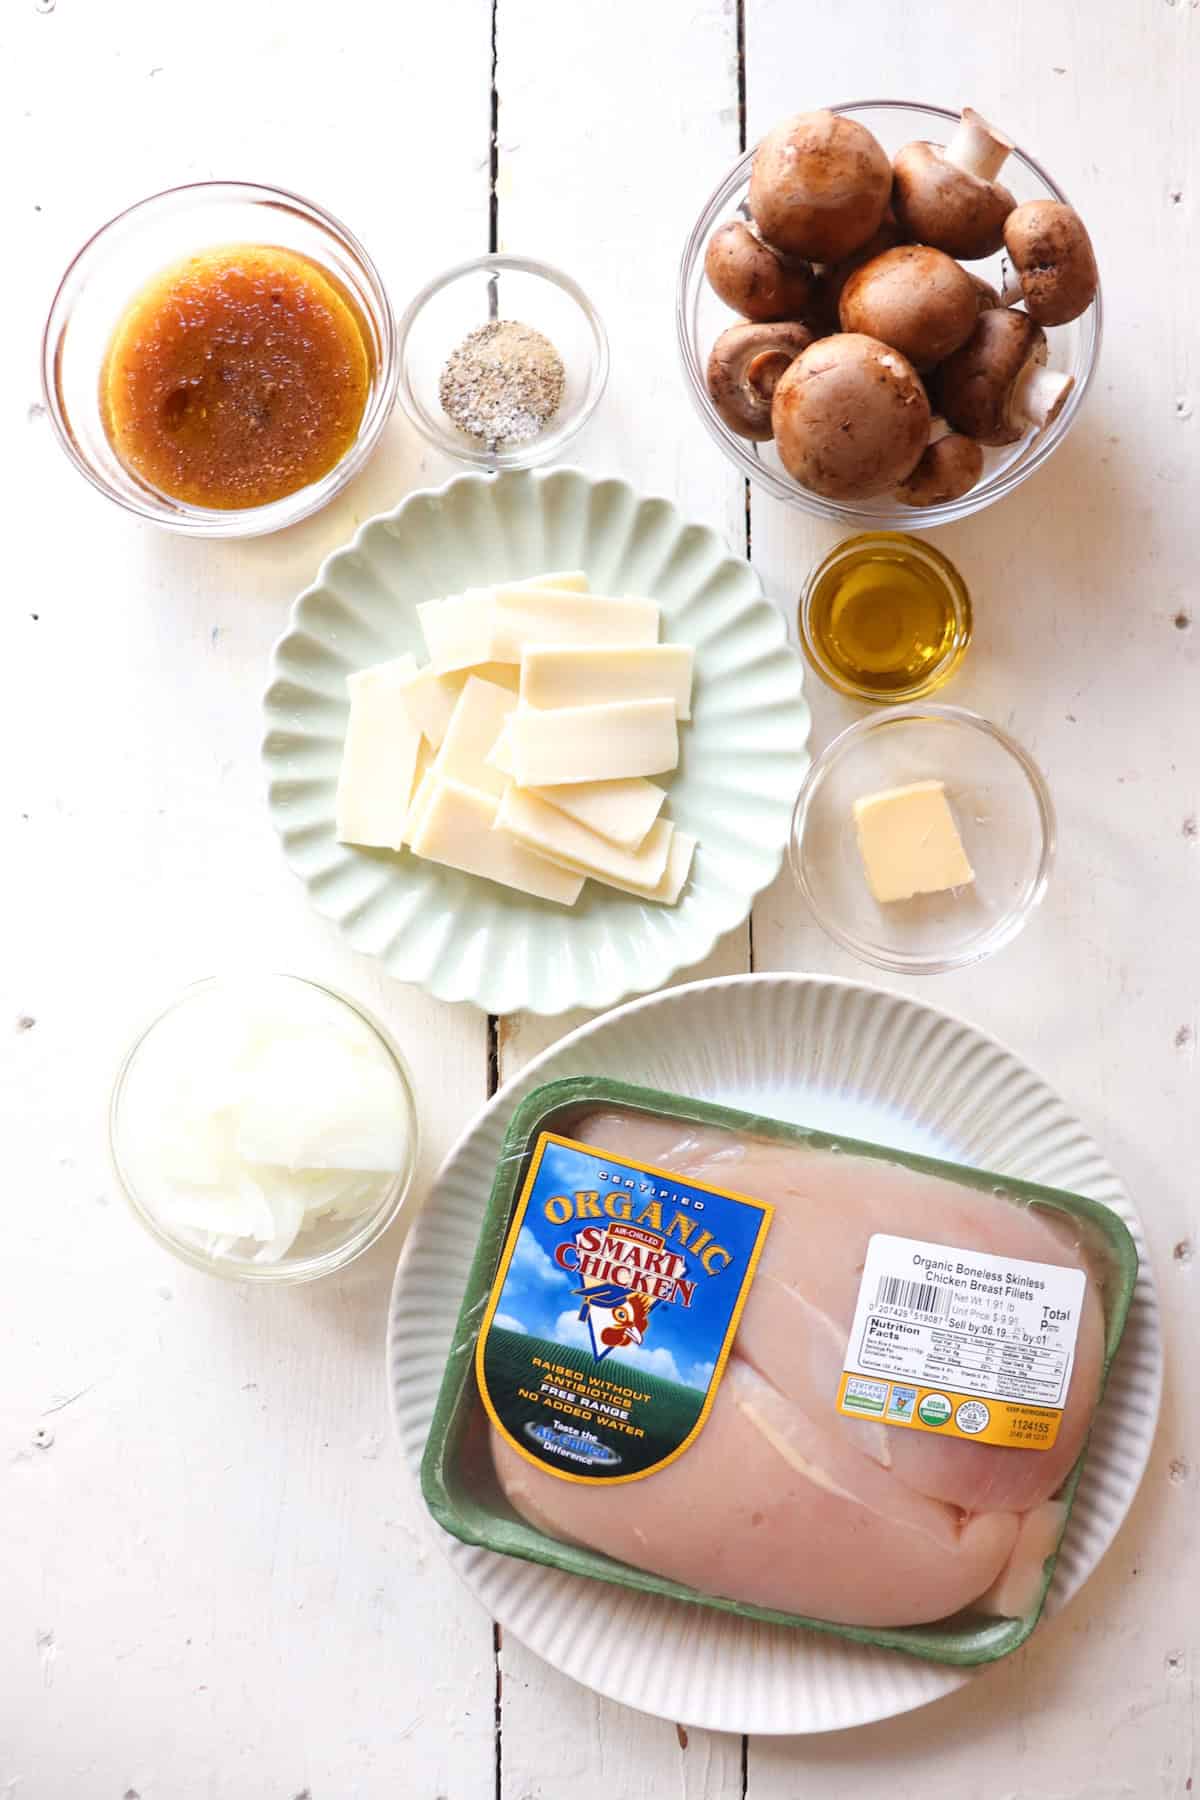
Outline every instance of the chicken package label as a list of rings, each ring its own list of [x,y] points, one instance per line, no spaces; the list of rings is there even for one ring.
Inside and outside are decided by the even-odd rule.
[[[638,1480],[670,1464],[694,1443],[707,1421],[772,1217],[772,1205],[691,1180],[546,1131],[538,1139],[493,1286],[476,1350],[476,1372],[482,1401],[497,1432],[527,1461],[568,1481],[604,1485]]]
[[[837,1401],[841,1414],[993,1445],[1048,1451],[1055,1442],[1066,1404],[1086,1286],[1085,1271],[876,1233],[870,1238]]]

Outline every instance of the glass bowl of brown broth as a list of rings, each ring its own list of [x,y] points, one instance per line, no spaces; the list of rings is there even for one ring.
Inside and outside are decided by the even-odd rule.
[[[394,319],[380,276],[363,246],[340,222],[313,203],[287,191],[246,183],[208,182],[173,189],[139,202],[103,226],[74,257],[53,300],[43,339],[43,382],[47,408],[67,455],[93,486],[134,514],[171,529],[200,536],[255,536],[282,528],[322,508],[362,467],[380,437],[394,402],[398,372]]]

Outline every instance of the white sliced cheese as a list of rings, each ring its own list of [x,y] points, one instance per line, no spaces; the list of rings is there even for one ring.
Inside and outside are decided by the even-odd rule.
[[[411,681],[418,670],[415,658],[408,652],[382,663],[371,665],[347,676],[347,687],[351,695],[366,686],[377,683],[383,683],[394,689],[401,688]]]
[[[537,787],[524,790],[623,848],[634,849],[640,846],[666,800],[665,790],[640,777],[579,783],[574,785]],[[512,759],[506,724],[485,760],[490,767],[507,776],[512,776]]]
[[[537,589],[546,588],[585,593],[589,591],[589,581],[586,573],[580,570],[571,571],[553,571],[504,585],[521,589]]]
[[[479,588],[442,600],[418,604],[416,611],[430,654],[432,668],[436,674],[447,674],[492,660],[495,598],[492,588]],[[512,661],[508,656],[497,660]]]
[[[405,827],[405,842],[410,847],[414,846],[416,837],[426,809],[437,787],[438,779],[435,763],[431,763],[416,783]]]
[[[456,780],[466,786],[501,797],[506,785],[506,777],[485,760],[505,727],[508,716],[517,707],[517,696],[510,691],[471,674],[465,681],[436,761],[439,778]]]
[[[519,689],[519,667],[507,662],[490,661],[475,665],[470,672],[482,679],[507,689],[515,695]]]
[[[423,738],[418,749],[411,797],[404,824],[403,843],[410,844],[415,831],[421,805],[429,790],[428,786],[435,764],[435,753]]]
[[[492,796],[478,792],[452,780],[435,779],[433,792],[425,806],[412,848],[418,856],[560,904],[573,906],[584,884],[582,875],[562,870],[505,833],[493,830],[500,803]]]
[[[461,674],[439,675],[431,664],[419,669],[403,690],[402,699],[407,710],[427,741],[435,750],[440,747],[462,687]]]
[[[511,747],[508,734],[507,721],[485,759],[488,765],[511,779],[513,773]]]
[[[580,872],[604,875],[650,892],[656,888],[666,869],[673,826],[664,821],[652,828],[639,851],[623,849],[526,791],[509,784],[502,799],[495,828],[508,831],[532,849]]]
[[[525,589],[501,585],[495,591],[494,635],[491,653],[495,660],[519,663],[525,648],[532,645],[597,644],[650,645],[659,641],[659,609],[653,601],[638,599],[615,599],[566,590]]]
[[[348,677],[350,709],[335,804],[336,836],[342,842],[393,849],[401,847],[422,735],[401,702],[401,695],[416,666],[412,656],[406,656]]]
[[[638,849],[653,825],[666,799],[666,790],[639,778],[603,781],[563,787],[547,787],[525,790],[618,845],[628,849]]]
[[[608,645],[529,646],[522,655],[520,687],[521,703],[545,709],[665,696],[673,698],[677,719],[690,719],[694,653],[689,645],[656,644],[637,647]]]
[[[669,905],[677,903],[689,875],[697,843],[694,837],[676,828],[671,838],[665,872],[657,887],[651,892],[612,877],[594,873],[590,878],[601,884],[638,897]],[[665,822],[661,821],[652,830],[659,831]]]
[[[678,760],[678,738],[674,702],[666,698],[547,710],[520,707],[510,715],[507,733],[515,781],[522,787],[545,787],[654,775],[676,768]]]

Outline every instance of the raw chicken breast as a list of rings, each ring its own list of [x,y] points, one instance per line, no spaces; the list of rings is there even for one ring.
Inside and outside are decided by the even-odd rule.
[[[776,1211],[725,1374],[705,1428],[685,1456],[643,1481],[601,1487],[565,1482],[518,1457],[493,1431],[491,1444],[501,1484],[514,1509],[538,1528],[707,1592],[848,1625],[894,1626],[936,1621],[987,1597],[987,1610],[1020,1612],[1031,1602],[1061,1524],[1061,1508],[1046,1504],[1061,1485],[1086,1439],[1102,1376],[1104,1322],[1094,1280],[1089,1280],[1065,1413],[1052,1450],[1035,1451],[980,1444],[838,1415],[835,1402],[869,1237],[884,1232],[1061,1266],[1088,1267],[1059,1216],[1039,1215],[999,1197],[894,1164],[632,1114],[596,1111],[571,1128],[578,1140],[684,1176],[774,1202]]]

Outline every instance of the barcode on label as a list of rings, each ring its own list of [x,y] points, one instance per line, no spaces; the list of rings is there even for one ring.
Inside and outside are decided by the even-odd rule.
[[[885,1275],[879,1278],[875,1304],[900,1307],[931,1317],[949,1314],[952,1297],[951,1289]]]

